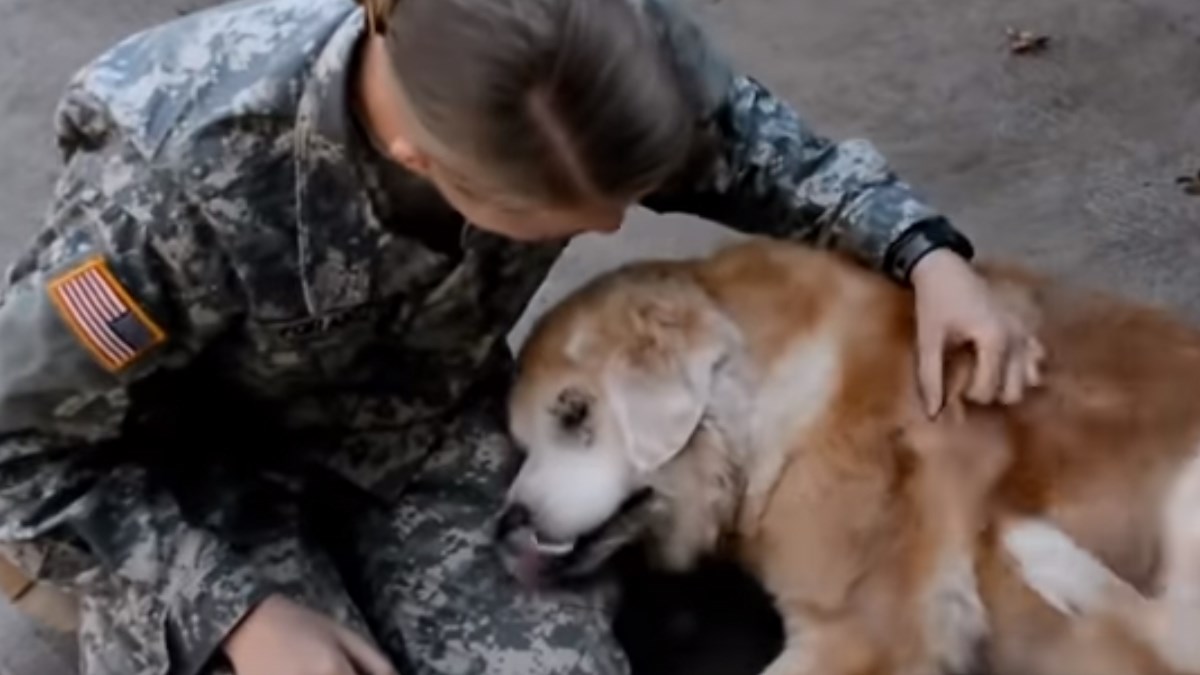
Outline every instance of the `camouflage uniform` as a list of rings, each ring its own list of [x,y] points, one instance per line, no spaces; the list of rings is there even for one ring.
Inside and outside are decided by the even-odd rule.
[[[563,246],[513,243],[469,226],[426,184],[376,154],[347,110],[346,78],[365,19],[350,0],[257,0],[206,10],[131,37],[84,68],[71,82],[55,118],[65,166],[42,232],[8,272],[0,306],[0,538],[42,577],[74,587],[82,594],[83,670],[89,675],[184,675],[221,669],[218,644],[250,607],[269,593],[280,593],[333,615],[375,638],[405,673],[621,673],[628,667],[608,630],[613,598],[608,584],[572,591],[525,593],[513,586],[490,557],[490,525],[511,470],[500,405],[508,364],[505,336]],[[947,242],[954,230],[890,173],[883,160],[866,142],[832,143],[812,133],[790,108],[751,79],[733,73],[689,22],[666,2],[646,0],[645,9],[675,57],[711,146],[679,179],[646,201],[652,208],[690,211],[742,229],[839,246],[900,279],[919,253]]]

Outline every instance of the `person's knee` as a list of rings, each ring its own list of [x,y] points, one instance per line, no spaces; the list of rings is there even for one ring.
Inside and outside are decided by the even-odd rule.
[[[484,630],[491,635],[477,643],[481,657],[488,662],[487,673],[498,675],[628,675],[629,667],[625,652],[618,643],[612,631],[611,622],[598,615],[580,613],[570,608],[540,616],[532,621],[508,621],[502,616]]]
[[[529,592],[511,594],[511,586],[490,593],[478,587],[470,593],[421,594],[423,602],[408,603],[399,621],[409,627],[404,632],[405,651],[419,672],[434,674],[465,673],[488,675],[628,675],[629,667],[625,652],[619,645],[613,629],[614,613],[606,595],[598,591],[573,593]]]

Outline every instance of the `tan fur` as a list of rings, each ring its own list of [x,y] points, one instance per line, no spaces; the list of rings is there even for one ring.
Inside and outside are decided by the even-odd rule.
[[[667,562],[677,567],[719,547],[746,564],[772,593],[789,629],[789,647],[769,671],[770,675],[839,675],[930,674],[968,668],[979,652],[996,675],[1200,673],[1200,658],[1183,637],[1200,616],[1200,530],[1180,513],[1200,514],[1200,477],[1192,467],[1200,437],[1200,333],[1161,312],[1125,301],[1074,290],[1017,269],[985,267],[994,288],[1036,328],[1050,355],[1044,386],[1012,409],[955,409],[935,422],[925,421],[916,391],[912,302],[908,291],[843,259],[797,245],[753,240],[698,261],[635,264],[577,292],[545,316],[525,346],[511,410],[519,437],[532,410],[565,381],[594,385],[617,360],[640,368],[647,377],[672,377],[670,364],[696,349],[723,348],[716,393],[691,444],[650,478],[664,497],[653,531]],[[1111,574],[1101,595],[1081,598],[1076,613],[1058,611],[1030,584],[1005,547],[1005,529],[1033,517],[1052,523]],[[948,371],[960,384],[968,362],[958,354]]]

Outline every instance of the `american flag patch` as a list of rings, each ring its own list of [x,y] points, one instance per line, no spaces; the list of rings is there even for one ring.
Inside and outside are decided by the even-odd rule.
[[[118,371],[129,365],[165,339],[165,333],[137,304],[117,279],[103,259],[95,258],[81,264],[53,280],[48,287],[52,301],[75,335],[100,363],[110,371]]]

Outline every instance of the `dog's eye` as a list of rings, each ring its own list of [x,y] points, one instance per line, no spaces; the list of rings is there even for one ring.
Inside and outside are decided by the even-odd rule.
[[[564,428],[568,430],[573,430],[577,429],[583,425],[587,418],[588,412],[588,407],[586,403],[580,402],[572,402],[561,412],[560,417],[561,422]]]
[[[551,411],[561,429],[569,434],[576,435],[590,436],[590,428],[588,424],[591,406],[591,399],[589,395],[577,389],[564,389],[558,397]]]

